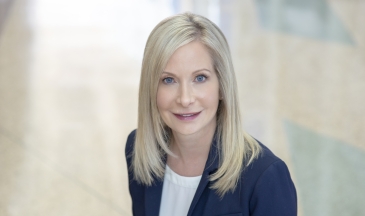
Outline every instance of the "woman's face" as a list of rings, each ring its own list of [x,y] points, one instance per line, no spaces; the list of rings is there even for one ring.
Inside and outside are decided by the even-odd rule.
[[[207,49],[199,41],[193,41],[183,46],[176,50],[169,60],[160,78],[157,96],[157,105],[161,116],[166,125],[172,129],[173,133],[177,133],[181,135],[201,134],[202,135],[215,130],[216,124],[216,114],[219,102],[219,82],[213,67],[212,60]]]

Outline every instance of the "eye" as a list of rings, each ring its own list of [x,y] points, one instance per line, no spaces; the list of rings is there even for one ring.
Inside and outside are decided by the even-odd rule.
[[[164,78],[162,81],[166,84],[172,84],[174,81],[174,79],[170,77],[166,77],[168,78]]]
[[[194,79],[198,82],[204,82],[205,81],[207,77],[204,75],[199,75]]]

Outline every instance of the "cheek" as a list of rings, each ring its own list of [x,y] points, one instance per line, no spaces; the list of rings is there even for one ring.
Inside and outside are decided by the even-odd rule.
[[[219,85],[215,83],[210,84],[212,85],[208,85],[203,87],[196,92],[199,92],[199,98],[207,104],[205,105],[210,105],[212,106],[219,103]]]
[[[212,95],[208,95],[208,96],[205,101],[206,101],[206,105],[210,107],[209,108],[216,110],[218,108],[219,100],[218,94],[216,95],[210,94]]]
[[[170,100],[171,94],[168,93],[170,92],[166,90],[168,89],[161,87],[158,88],[157,96],[156,101],[157,99],[157,106],[159,110],[164,111],[162,110],[168,108],[169,103],[170,105]]]

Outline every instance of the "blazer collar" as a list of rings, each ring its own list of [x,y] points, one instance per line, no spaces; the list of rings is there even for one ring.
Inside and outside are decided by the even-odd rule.
[[[215,135],[211,145],[208,157],[202,176],[201,180],[199,184],[193,199],[188,212],[188,216],[192,215],[197,204],[200,199],[203,192],[208,185],[210,181],[209,180],[210,175],[214,174],[217,170],[219,166],[219,145]]]
[[[217,140],[215,135],[210,148],[210,149],[203,173],[199,184],[191,204],[189,210],[188,215],[191,215],[203,192],[209,182],[209,176],[217,171],[219,164],[219,149]],[[145,212],[146,216],[155,216],[159,215],[159,212],[162,194],[163,184],[163,179],[155,178],[153,185],[145,188]]]

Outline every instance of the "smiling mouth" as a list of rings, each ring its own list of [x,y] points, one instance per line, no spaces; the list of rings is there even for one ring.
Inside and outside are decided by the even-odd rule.
[[[174,113],[174,114],[178,119],[186,121],[193,120],[202,112],[200,111],[201,112],[190,113],[178,114]]]

